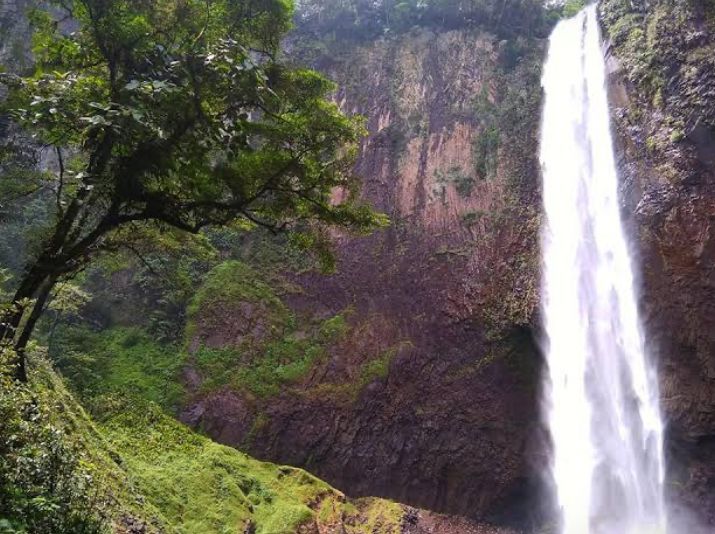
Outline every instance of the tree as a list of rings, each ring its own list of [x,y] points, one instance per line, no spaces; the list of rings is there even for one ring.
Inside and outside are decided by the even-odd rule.
[[[345,117],[327,98],[334,86],[315,72],[285,67],[279,59],[279,41],[289,26],[292,5],[286,0],[59,0],[52,12],[34,11],[36,72],[27,76],[3,75],[0,81],[10,89],[4,108],[21,127],[54,152],[56,170],[47,184],[56,198],[52,221],[33,260],[25,267],[0,327],[0,341],[16,352],[16,377],[26,381],[24,349],[55,283],[76,273],[104,249],[115,247],[127,225],[153,225],[196,233],[211,225],[223,225],[239,219],[277,231],[315,220],[364,232],[383,222],[381,217],[357,200],[350,162],[362,129],[356,119]],[[342,203],[331,202],[335,188],[343,188]]]

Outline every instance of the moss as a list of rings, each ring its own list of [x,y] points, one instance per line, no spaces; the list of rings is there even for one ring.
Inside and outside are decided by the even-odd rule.
[[[261,278],[256,271],[244,263],[236,260],[229,260],[218,265],[210,272],[202,286],[193,297],[187,309],[187,313],[190,319],[195,319],[198,313],[222,304],[230,304],[243,301],[250,302],[260,302],[264,304],[277,315],[287,315],[287,309],[283,304],[272,287]]]
[[[363,524],[352,532],[369,533],[379,532],[382,534],[398,534],[402,532],[401,525],[401,520],[404,514],[404,510],[402,506],[396,503],[382,499],[369,498],[365,498],[356,501],[356,507],[365,517]]]
[[[345,335],[349,328],[345,316],[342,314],[338,314],[333,317],[326,320],[319,327],[320,336],[327,341],[336,341]]]
[[[409,344],[408,342],[401,342],[371,358],[363,362],[356,375],[349,380],[341,383],[322,383],[308,390],[304,394],[313,398],[329,399],[340,404],[353,403],[357,400],[364,388],[377,380],[384,380],[389,374],[391,362],[402,347]]]
[[[323,525],[342,523],[350,515],[362,515],[357,527],[346,532],[369,532],[378,519],[389,528],[398,529],[403,509],[397,504],[377,499],[355,506],[345,503],[344,496],[323,482],[301,469],[260,462],[234,449],[217,444],[192,432],[151,405],[114,398],[106,400],[114,405],[101,424],[102,431],[121,455],[138,488],[164,514],[170,527],[179,533],[225,533],[241,531],[250,524],[257,534],[289,534],[297,531],[299,526],[311,522]]]
[[[275,396],[287,385],[297,382],[328,356],[328,348],[344,336],[349,330],[347,319],[350,310],[322,320],[296,315],[283,302],[279,294],[284,288],[288,293],[293,291],[280,281],[269,281],[241,261],[229,260],[214,268],[192,300],[188,312],[189,319],[186,331],[186,353],[183,360],[196,369],[203,378],[202,389],[207,392],[228,386],[261,398]],[[252,305],[248,313],[254,325],[233,344],[226,343],[222,346],[209,346],[205,343],[206,331],[223,325],[212,325],[246,302]]]
[[[326,487],[315,479],[305,478],[299,473],[293,476],[285,476],[278,466],[258,462],[233,449],[216,444],[194,433],[149,404],[134,400],[130,402],[109,398],[106,402],[115,403],[101,425],[102,431],[121,456],[141,492],[163,512],[169,524],[177,532],[194,533],[234,532],[250,522],[256,524],[258,533],[274,533],[293,532],[296,526],[311,517],[311,512],[305,503]]]
[[[670,137],[670,141],[673,143],[677,143],[681,141],[685,138],[685,133],[680,129],[675,129],[671,132]]]
[[[278,395],[283,387],[298,381],[317,365],[327,359],[329,347],[343,337],[350,329],[344,314],[338,314],[327,319],[310,324],[292,318],[287,322],[288,326],[280,333],[259,343],[245,343],[237,347],[213,348],[201,345],[193,352],[188,360],[205,379],[201,387],[206,391],[214,390],[226,385],[262,398]]]
[[[279,340],[269,343],[261,355],[249,364],[237,369],[232,384],[239,389],[247,389],[259,397],[273,396],[278,394],[282,385],[292,383],[303,377],[314,365],[328,357],[324,345],[310,338],[300,339],[292,334]]]

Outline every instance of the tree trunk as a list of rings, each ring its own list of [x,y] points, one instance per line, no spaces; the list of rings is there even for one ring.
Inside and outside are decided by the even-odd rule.
[[[50,277],[41,274],[36,266],[29,271],[20,284],[12,300],[11,306],[3,315],[0,325],[0,347],[4,349],[12,348],[15,354],[12,360],[14,377],[24,383],[27,379],[24,350],[43,307],[56,280],[56,276]],[[26,312],[27,300],[37,299],[31,305],[31,312],[24,326],[20,329],[21,324]]]
[[[32,306],[31,311],[26,321],[22,327],[20,334],[17,338],[13,346],[16,360],[16,365],[15,374],[17,379],[23,382],[27,381],[26,359],[25,350],[33,332],[37,322],[41,315],[56,281],[56,276],[54,277],[48,277],[42,284],[35,300]]]

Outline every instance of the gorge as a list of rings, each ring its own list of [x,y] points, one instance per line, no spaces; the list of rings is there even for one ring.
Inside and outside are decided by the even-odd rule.
[[[540,0],[436,0],[416,1],[308,0],[299,2],[279,59],[288,68],[312,67],[336,83],[328,97],[348,116],[363,115],[366,134],[355,142],[354,189],[330,194],[335,202],[350,196],[390,217],[366,236],[332,227],[321,233],[274,234],[251,220],[190,235],[155,224],[135,223],[101,243],[107,249],[54,291],[40,319],[28,359],[31,379],[26,387],[0,383],[1,447],[0,486],[23,489],[0,494],[0,531],[21,516],[28,520],[26,532],[60,531],[50,510],[92,515],[77,502],[89,503],[114,532],[396,533],[558,533],[554,478],[564,499],[580,500],[570,518],[598,533],[613,533],[595,519],[600,505],[615,509],[614,521],[641,514],[627,497],[606,504],[601,490],[621,486],[596,461],[619,466],[643,491],[643,514],[661,518],[660,492],[668,503],[669,534],[710,532],[715,524],[715,61],[715,8],[710,0],[602,0],[589,16],[589,106],[572,92],[553,100],[551,159],[562,173],[581,165],[586,135],[570,137],[575,123],[589,124],[600,148],[581,189],[607,216],[605,229],[577,205],[564,181],[542,175],[541,108],[587,76],[576,58],[580,44],[564,45],[560,60],[547,50],[552,29],[578,42],[575,16],[582,2],[547,8]],[[6,157],[20,132],[2,115],[0,258],[3,301],[8,299],[59,205],[56,146],[24,139],[20,170]],[[188,85],[163,86],[153,66],[127,78],[117,93],[130,108],[143,98],[160,99],[137,114],[116,113],[101,91],[91,99],[69,99],[100,130],[117,117],[140,125]],[[191,11],[172,25],[201,37],[206,4],[222,15],[220,0],[68,1],[64,4],[121,6],[132,12],[116,42],[134,42],[146,16],[163,29],[175,6]],[[545,373],[558,371],[545,339],[552,336],[605,372],[619,376],[562,403],[554,386],[551,412],[542,405]],[[552,333],[550,286],[541,273],[547,224],[560,213],[569,219],[554,228],[584,247],[567,252],[590,276],[552,274],[570,307]],[[34,73],[29,66],[28,0],[6,0],[0,8],[0,62],[8,72],[53,76],[56,65]],[[586,394],[614,401],[643,433],[649,456],[612,454],[613,441],[589,428],[613,428],[609,402],[587,403]],[[550,424],[582,439],[584,449],[610,451],[598,457],[579,450],[578,470],[558,467],[562,449],[557,442],[552,478]],[[74,194],[83,147],[65,153],[63,195]],[[53,471],[62,483],[44,509],[32,497],[52,495],[34,474]],[[240,5],[282,12],[287,2],[248,0]],[[56,120],[58,106],[44,102],[23,108]],[[618,368],[600,368],[604,352],[624,355]],[[260,17],[250,17],[232,39],[247,39]],[[318,79],[296,76],[292,88],[318,87]],[[573,417],[574,425],[557,427],[558,409]],[[551,61],[573,61],[562,75],[550,68]],[[586,321],[575,310],[587,308],[604,321]],[[44,172],[37,181],[26,170],[39,162]],[[190,98],[171,108],[177,117],[189,108]],[[599,240],[581,240],[581,228],[590,227]],[[162,6],[161,17],[144,13],[152,5]],[[270,29],[283,37],[288,21]],[[596,42],[594,18],[601,28],[601,47]],[[217,145],[231,137],[216,131]],[[236,175],[222,167],[220,179]]]

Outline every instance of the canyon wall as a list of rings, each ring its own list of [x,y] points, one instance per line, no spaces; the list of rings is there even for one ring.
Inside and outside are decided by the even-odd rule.
[[[711,2],[694,0],[685,2],[665,1],[639,2],[605,0],[600,8],[609,48],[615,127],[618,134],[625,212],[629,217],[639,251],[643,290],[642,304],[651,351],[660,364],[662,403],[667,420],[668,490],[674,500],[683,502],[712,524],[715,520],[715,227],[715,8]]]
[[[544,42],[506,42],[477,30],[441,31],[415,29],[406,34],[347,46],[318,60],[318,67],[339,84],[336,98],[345,112],[365,115],[369,134],[362,144],[355,171],[363,178],[363,197],[391,217],[391,226],[368,237],[334,235],[338,264],[335,274],[288,275],[291,288],[277,296],[305,325],[341,314],[347,327],[303,376],[266,395],[251,394],[246,387],[203,387],[206,379],[195,366],[188,365],[184,376],[195,393],[181,417],[222,442],[244,447],[259,457],[305,467],[352,495],[377,494],[442,512],[531,523],[540,513],[533,501],[539,481],[534,464],[542,463],[537,399],[540,361],[532,331],[538,286],[539,177],[536,155],[540,93],[539,78]],[[280,321],[254,297],[201,307],[191,328],[190,350],[199,355],[204,347],[250,352],[247,345],[261,345]],[[294,335],[309,337],[309,326]]]
[[[300,380],[267,397],[257,398],[238,388],[200,389],[201,377],[188,371],[197,391],[182,417],[223,441],[244,446],[263,457],[307,466],[344,490],[357,494],[376,493],[449,513],[514,520],[522,526],[538,521],[544,503],[535,501],[545,446],[539,425],[538,282],[539,175],[536,154],[540,92],[539,71],[544,42],[530,41],[513,62],[504,58],[513,44],[475,30],[431,32],[424,29],[343,48],[339,54],[325,54],[317,65],[341,87],[336,97],[345,111],[366,115],[369,135],[362,146],[356,170],[364,179],[364,197],[392,217],[390,228],[366,239],[335,235],[340,265],[335,275],[308,274],[290,279],[297,286],[282,298],[292,310],[321,318],[346,312],[349,331],[330,347],[329,355]],[[712,4],[702,1],[649,3],[606,0],[600,9],[611,69],[611,96],[623,183],[623,208],[633,233],[642,272],[642,300],[651,354],[660,362],[663,405],[668,419],[668,492],[709,521],[715,520],[715,386],[712,221],[715,214],[715,59]],[[227,345],[216,326],[238,310],[220,309],[197,338]],[[383,373],[364,373],[375,362],[388,363]]]

